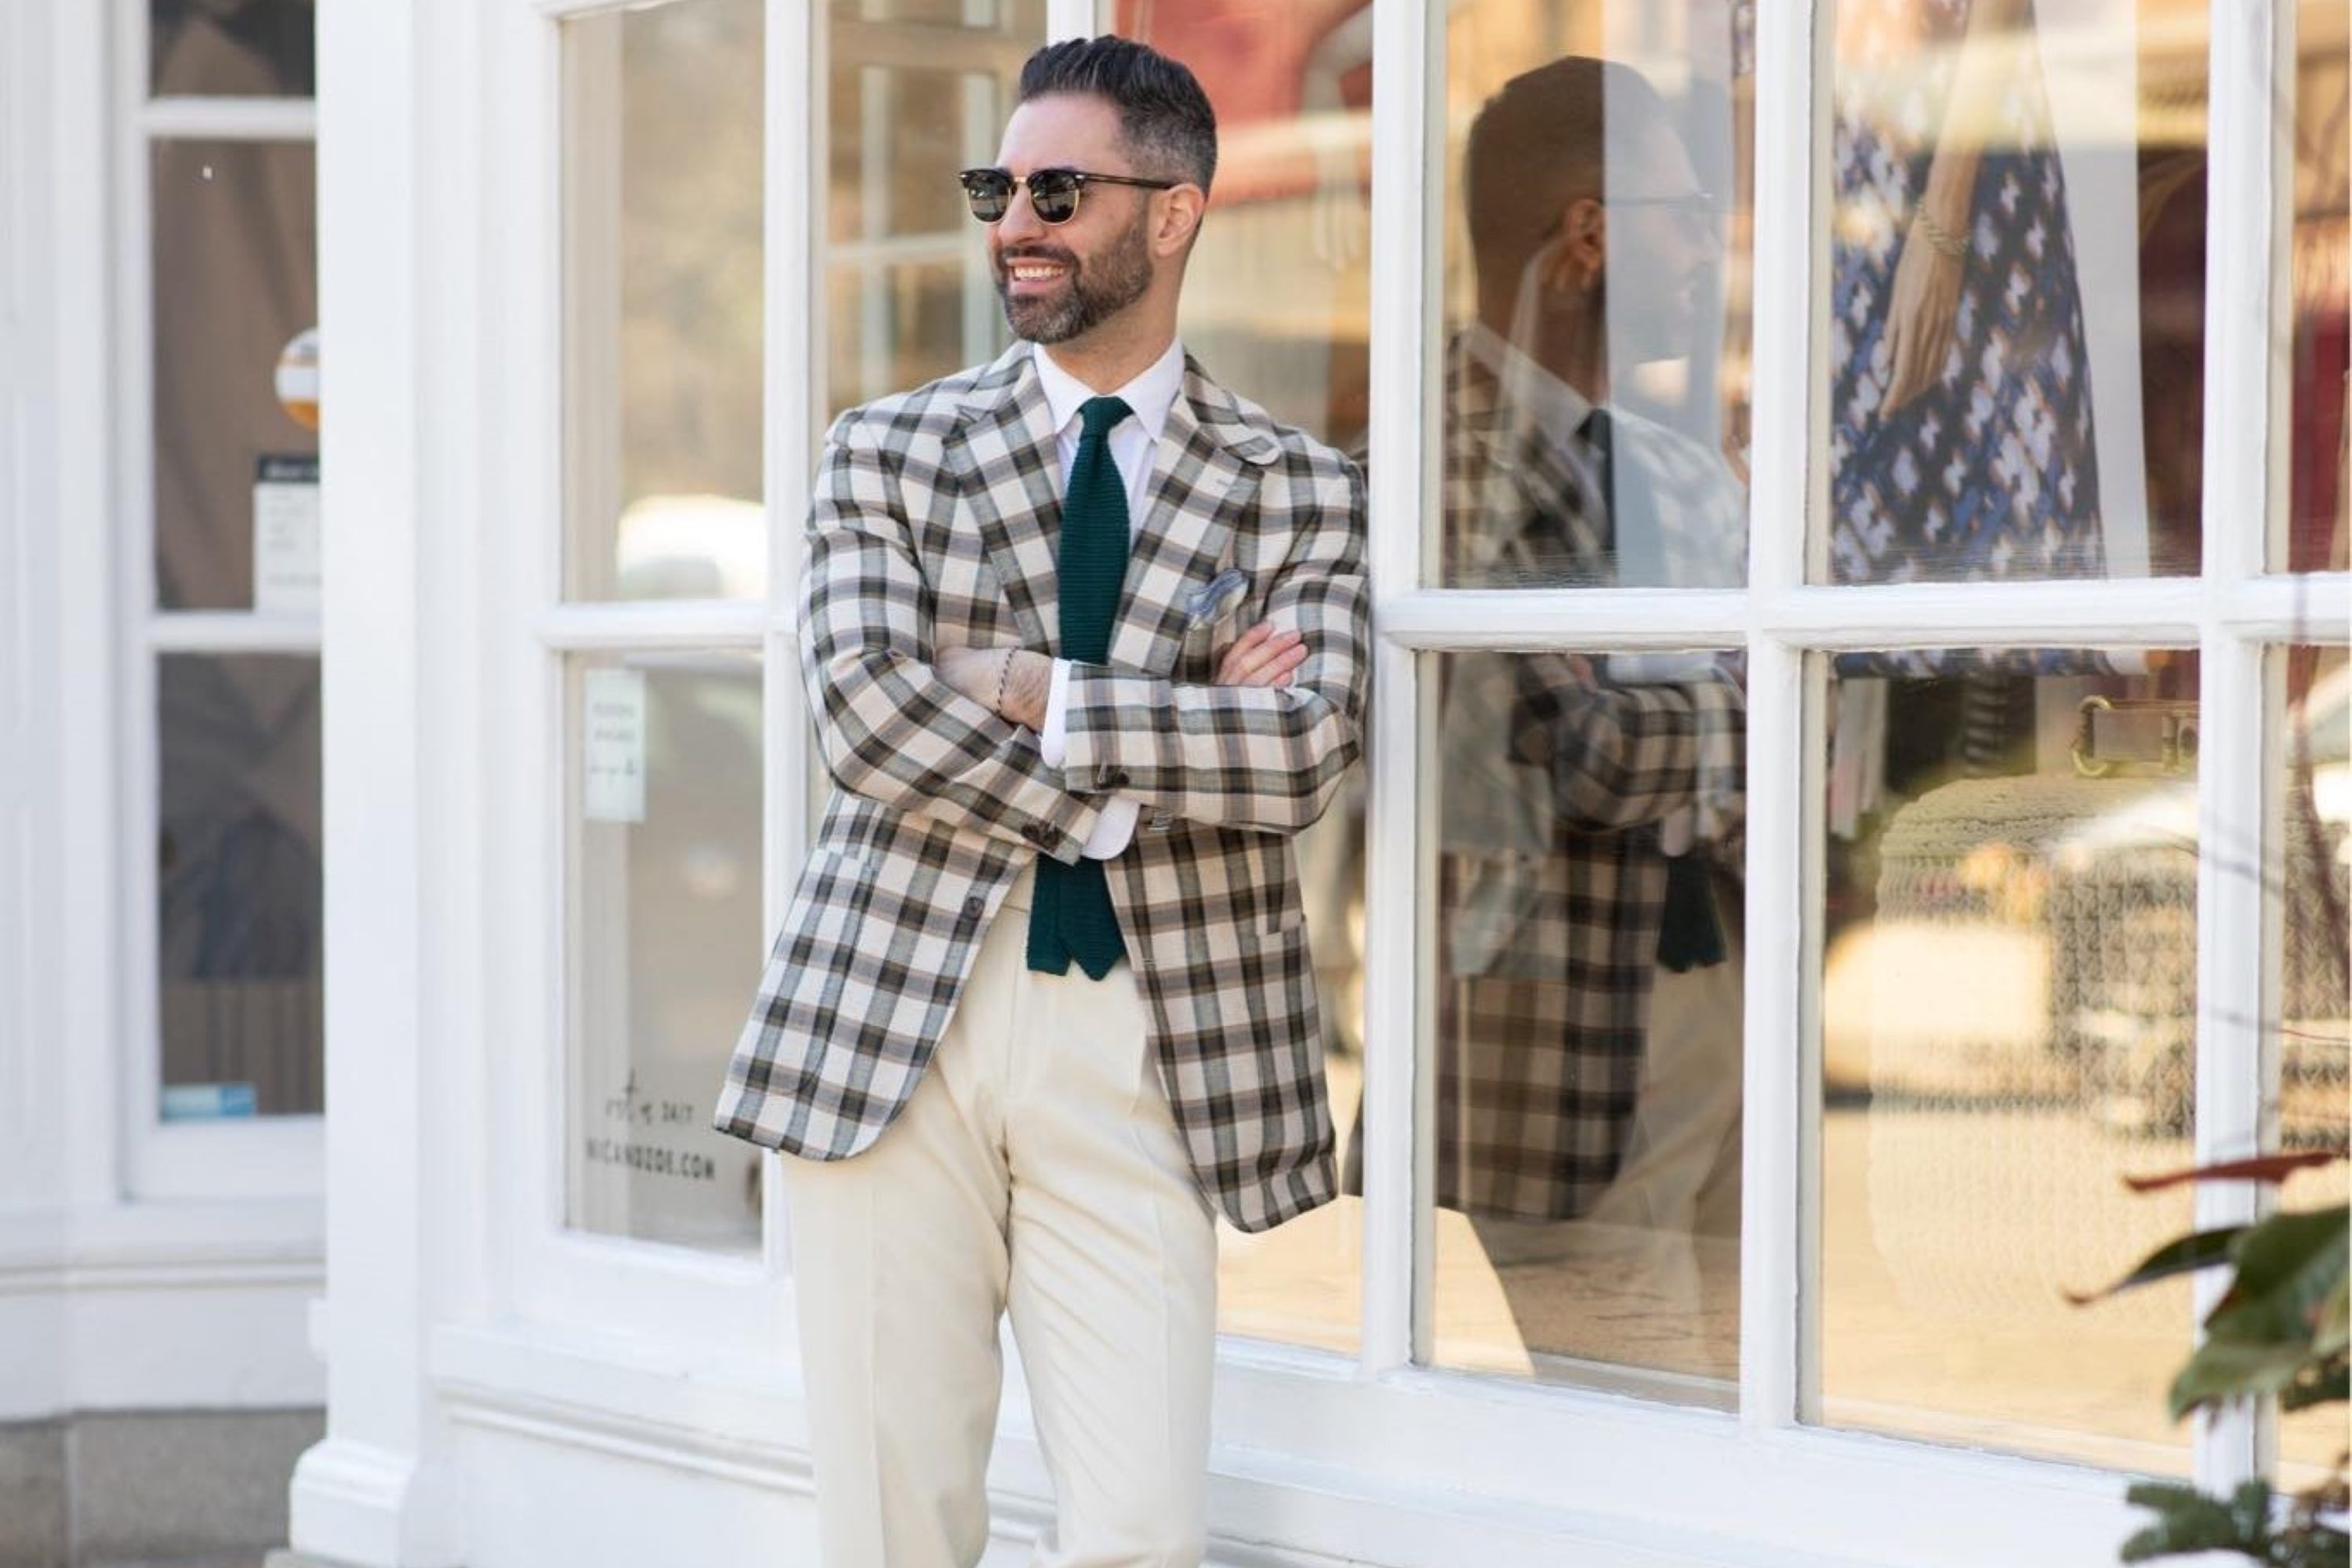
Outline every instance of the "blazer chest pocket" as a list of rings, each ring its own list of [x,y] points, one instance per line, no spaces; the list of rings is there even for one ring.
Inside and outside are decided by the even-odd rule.
[[[1183,602],[1186,616],[1179,666],[1203,673],[1215,655],[1236,639],[1243,628],[1240,612],[1249,596],[1250,579],[1239,567],[1228,567],[1189,593]]]

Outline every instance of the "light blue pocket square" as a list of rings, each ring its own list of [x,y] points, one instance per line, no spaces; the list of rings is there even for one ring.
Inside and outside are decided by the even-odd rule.
[[[1213,622],[1224,614],[1247,588],[1247,577],[1238,567],[1226,569],[1194,592],[1187,602],[1187,619],[1188,628]]]

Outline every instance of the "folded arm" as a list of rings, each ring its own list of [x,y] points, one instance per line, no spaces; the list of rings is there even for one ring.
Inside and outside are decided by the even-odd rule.
[[[1113,791],[1147,807],[1199,822],[1292,834],[1318,820],[1358,752],[1368,663],[1368,607],[1363,559],[1363,494],[1360,472],[1350,464],[1323,483],[1314,521],[1303,530],[1269,592],[1263,619],[1278,630],[1297,633],[1303,651],[1286,685],[1183,684],[1095,665],[1073,664],[1067,679],[1066,778],[1076,789]]]
[[[1584,661],[1567,654],[1536,654],[1516,660],[1519,689],[1514,713],[1513,750],[1526,761],[1549,764],[1556,808],[1563,819],[1590,831],[1611,831],[1657,823],[1683,806],[1704,803],[1723,811],[1743,790],[1737,762],[1744,737],[1744,699],[1737,684],[1720,678],[1673,684],[1617,685],[1597,682]]]
[[[1067,787],[1064,774],[1045,763],[1034,731],[1004,720],[942,679],[933,663],[930,594],[914,553],[895,472],[854,413],[837,420],[827,438],[807,524],[808,561],[803,585],[800,644],[803,671],[827,767],[843,788],[886,805],[1031,846],[1065,861],[1076,861],[1098,814],[1098,805]]]

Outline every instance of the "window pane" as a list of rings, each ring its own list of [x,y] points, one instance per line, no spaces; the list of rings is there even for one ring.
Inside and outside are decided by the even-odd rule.
[[[2192,1163],[2197,872],[2196,671],[2194,655],[2045,651],[1835,656],[1829,663],[1825,773],[1820,1278],[1812,1312],[1819,1417],[1828,1423],[2156,1472],[2186,1471],[2189,1428],[2167,1419],[2162,1394],[2191,1346],[2189,1284],[2178,1280],[2078,1310],[2061,1292],[2104,1285],[2191,1223],[2188,1188],[2135,1196],[2118,1178]]]
[[[319,664],[313,657],[168,655],[158,659],[159,829],[157,854],[159,992],[163,1118],[167,1120],[320,1113],[323,1107],[320,701]]]
[[[2352,470],[2347,470],[2347,314],[2352,314],[2352,230],[2347,230],[2347,210],[2352,208],[2352,144],[2345,131],[2352,108],[2352,7],[2343,0],[2304,0],[2295,7],[2296,60],[2293,89],[2294,150],[2290,286],[2294,353],[2288,371],[2293,407],[2286,436],[2291,466],[2289,532],[2283,563],[2274,542],[2272,564],[2294,571],[2347,570],[2352,554]]]
[[[828,109],[824,273],[827,362],[819,404],[828,415],[992,359],[1011,342],[984,254],[982,228],[971,216],[954,176],[960,169],[992,163],[1021,62],[1045,38],[1042,5],[1034,3],[873,4],[837,0],[835,16],[866,17],[863,23],[835,22]],[[961,37],[940,26],[968,22]]]
[[[1537,0],[1475,0],[1449,11],[1444,360],[1445,521],[1425,539],[1437,582],[1457,587],[1732,586],[1745,581],[1750,91],[1748,6],[1713,0],[1673,6]],[[1460,525],[1469,508],[1485,514],[1478,529]]]
[[[2182,0],[2033,5],[2032,0],[1838,0],[1833,8],[1832,182],[1829,216],[1830,510],[1812,575],[1838,583],[2125,577],[2194,573],[2200,564],[2208,28],[2203,6]]]
[[[257,605],[257,481],[266,458],[316,458],[316,424],[300,422],[279,400],[276,378],[281,356],[297,335],[316,326],[315,155],[310,143],[167,140],[152,143],[154,499],[156,600],[159,608],[206,610],[287,607],[291,574],[277,569],[262,572]],[[309,523],[288,525],[316,562],[315,502]]]
[[[578,600],[762,596],[766,593],[766,541],[762,509],[762,11],[761,0],[675,0],[672,4],[584,17],[564,25],[567,164],[565,184],[566,595]]]
[[[745,652],[575,656],[568,660],[567,928],[570,1073],[569,1224],[583,1230],[752,1255],[760,1249],[760,1152],[709,1128],[708,1086],[722,1073],[761,963],[761,683],[757,658]]]
[[[314,0],[149,0],[151,91],[157,96],[260,96],[306,98],[315,93]]]
[[[1435,1352],[1441,1363],[1606,1386],[1727,1409],[1736,1405],[1742,1060],[1741,925],[1745,711],[1738,658],[1706,652],[1628,655],[1462,652],[1433,657],[1437,711],[1423,769],[1435,782],[1441,851],[1434,957]]]
[[[2276,1107],[2275,1147],[2291,1150],[2347,1146],[2352,1132],[2352,931],[2347,931],[2347,904],[2352,904],[2352,669],[2344,648],[2304,646],[2271,653],[2270,786],[2274,803],[2266,840],[2264,885],[2273,890],[2265,1038],[2266,1096]],[[2315,1485],[2346,1446],[2342,1406],[2325,1405],[2281,1417],[2282,1480],[2292,1489]],[[2303,1210],[2347,1201],[2347,1167],[2340,1163],[2297,1174],[2279,1191],[2283,1206]]]
[[[1368,387],[1370,9],[1367,0],[1338,0],[1321,6],[1181,6],[1122,0],[1103,9],[1114,29],[1188,63],[1217,113],[1220,148],[1209,213],[1187,268],[1180,331],[1186,350],[1226,386],[1329,443],[1362,455]],[[1271,1232],[1248,1236],[1220,1224],[1220,1327],[1225,1332],[1352,1352],[1360,1338],[1361,1201],[1351,1194]],[[1328,1075],[1349,1192],[1360,1191],[1363,774],[1355,769],[1322,820],[1294,845],[1307,911],[1324,1020]]]

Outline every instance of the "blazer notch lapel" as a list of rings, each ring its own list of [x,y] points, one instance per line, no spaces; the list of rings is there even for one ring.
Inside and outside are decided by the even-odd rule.
[[[1055,564],[1059,511],[1058,456],[1047,403],[1029,356],[1029,345],[1019,342],[982,378],[967,399],[965,422],[947,444],[943,464],[961,502],[980,531],[987,559],[1021,631],[1024,645],[1055,650],[1059,647]]]

